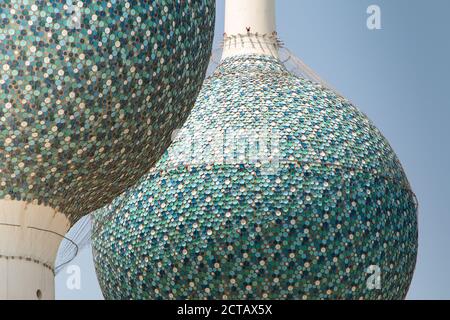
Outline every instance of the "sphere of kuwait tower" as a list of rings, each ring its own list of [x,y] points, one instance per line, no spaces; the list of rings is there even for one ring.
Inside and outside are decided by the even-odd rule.
[[[105,298],[113,299],[403,299],[407,293],[415,266],[418,236],[415,198],[398,158],[378,129],[350,102],[326,87],[290,73],[280,61],[276,50],[277,44],[269,13],[273,14],[274,0],[227,0],[226,5],[226,24],[243,21],[241,27],[227,24],[223,61],[205,82],[192,113],[167,152],[154,168],[135,186],[95,214],[93,246],[97,273]],[[266,15],[267,23],[259,25],[269,30],[263,31],[252,25],[252,20]],[[253,10],[243,10],[249,4]]]
[[[127,188],[131,186],[155,164],[170,144],[173,130],[183,124],[193,106],[203,81],[211,53],[215,14],[214,0],[181,1],[177,0],[124,1],[108,0],[57,0],[46,1],[28,0],[24,1],[1,1],[0,7],[0,298],[47,299],[54,298],[53,278],[55,254],[63,235],[82,216],[106,205]]]

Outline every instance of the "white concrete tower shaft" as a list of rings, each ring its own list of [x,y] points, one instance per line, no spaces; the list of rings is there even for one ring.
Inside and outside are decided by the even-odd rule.
[[[0,200],[0,300],[55,300],[54,265],[58,249],[63,237],[70,228],[70,223],[65,216],[51,208],[39,205],[30,204],[22,201]]]
[[[225,5],[225,30],[222,59],[238,55],[253,54],[265,55],[278,57],[279,46],[276,31],[275,4],[275,0],[226,0]]]

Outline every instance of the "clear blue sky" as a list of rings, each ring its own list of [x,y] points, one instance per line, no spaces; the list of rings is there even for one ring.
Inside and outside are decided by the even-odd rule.
[[[388,139],[400,158],[420,203],[420,238],[418,263],[409,295],[409,299],[450,299],[450,207],[447,202],[450,198],[450,75],[450,0],[277,0],[278,31],[286,46],[309,65],[327,82],[352,101],[371,118]],[[64,269],[57,277],[57,299],[102,299],[97,282],[89,248],[85,248],[73,263],[81,268],[81,290],[69,290],[66,285],[67,275]],[[373,4],[379,5],[382,13],[382,30],[371,31],[366,27],[367,7]],[[219,45],[223,31],[224,0],[218,0],[216,47]]]

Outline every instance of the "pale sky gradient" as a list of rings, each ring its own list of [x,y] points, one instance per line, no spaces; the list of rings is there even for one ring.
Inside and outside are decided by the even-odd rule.
[[[370,117],[391,143],[402,163],[420,203],[420,245],[417,267],[408,299],[450,299],[450,210],[447,202],[450,198],[450,172],[449,168],[450,144],[448,140],[450,136],[450,0],[278,0],[278,29],[281,38],[289,49],[303,60],[326,81],[354,103]],[[72,263],[81,268],[81,290],[69,290],[66,285],[68,275],[63,271],[56,277],[57,299],[103,299],[96,279],[90,249],[86,247]],[[380,5],[382,14],[382,30],[371,31],[366,27],[367,7],[373,4]],[[218,0],[216,48],[222,36],[224,7],[223,0]]]

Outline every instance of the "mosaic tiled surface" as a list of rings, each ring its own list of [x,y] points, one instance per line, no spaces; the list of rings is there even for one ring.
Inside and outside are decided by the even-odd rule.
[[[386,140],[368,119],[349,102],[331,91],[311,82],[292,75],[276,59],[253,56],[243,56],[226,60],[205,83],[191,115],[169,150],[155,168],[134,187],[119,197],[110,205],[95,214],[93,245],[97,274],[106,299],[403,299],[407,293],[415,267],[418,235],[415,199],[400,163]],[[250,130],[250,140],[270,129],[267,139],[279,138],[266,160],[247,157],[239,152],[248,143],[239,139],[235,143],[225,138],[242,129]],[[368,269],[381,272],[381,289],[372,280]]]
[[[79,217],[105,205],[145,174],[169,146],[172,132],[186,120],[201,86],[210,57],[215,17],[215,5],[213,0],[182,1],[176,0],[122,1],[82,0],[5,0],[0,2],[0,198],[34,201],[57,208],[75,222]]]

